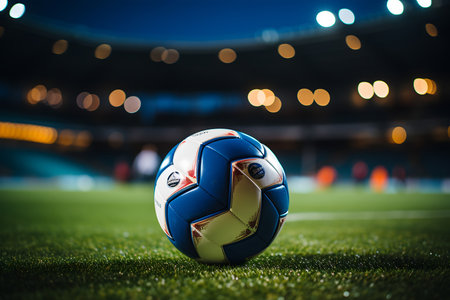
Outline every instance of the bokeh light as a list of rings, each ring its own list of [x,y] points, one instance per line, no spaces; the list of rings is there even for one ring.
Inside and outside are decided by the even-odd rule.
[[[428,78],[424,78],[424,79],[427,84],[427,94],[431,94],[431,95],[435,94],[437,90],[437,86],[435,81],[431,79]]]
[[[399,0],[388,0],[386,5],[390,13],[394,15],[398,15],[402,14],[404,10],[404,6],[402,2]]]
[[[162,60],[162,54],[166,49],[163,47],[157,47],[153,49],[152,50],[150,53],[150,57],[152,61],[157,62],[161,62]]]
[[[354,23],[355,21],[355,17],[352,11],[348,9],[344,8],[342,9],[340,9],[338,13],[339,19],[345,24],[350,25]]]
[[[167,49],[163,51],[161,55],[161,60],[167,64],[173,64],[177,62],[179,58],[179,53],[177,50],[173,49]]]
[[[263,104],[265,100],[265,94],[262,90],[258,89],[252,89],[248,94],[248,100],[251,105],[257,107],[263,105]]]
[[[24,15],[25,11],[25,5],[21,3],[15,3],[11,8],[9,12],[10,17],[16,19],[20,18]]]
[[[375,95],[381,98],[384,98],[388,96],[389,92],[389,87],[387,83],[383,81],[379,80],[378,80],[373,83],[373,88]]]
[[[60,55],[66,52],[68,48],[68,41],[63,39],[56,41],[53,45],[52,49],[52,53],[59,55]]]
[[[376,166],[378,167],[375,167],[371,174],[370,179],[370,185],[372,189],[376,192],[382,192],[386,189],[388,182],[389,177],[388,172],[385,167],[381,166]]]
[[[76,102],[78,107],[82,109],[84,109],[84,99],[90,94],[87,92],[82,92],[78,94],[76,98]]]
[[[316,179],[319,186],[323,188],[331,186],[333,184],[337,177],[337,172],[335,168],[331,166],[324,166],[317,172]]]
[[[26,141],[47,144],[52,144],[56,141],[57,137],[57,132],[54,128],[43,126],[36,125],[15,123],[5,122],[0,122],[0,139],[9,139]]]
[[[48,104],[52,107],[55,108],[59,107],[62,105],[63,99],[61,91],[57,88],[53,88],[48,91],[46,99]]]
[[[373,97],[374,93],[374,89],[372,85],[368,82],[360,82],[358,85],[357,89],[360,96],[365,99],[370,99]]]
[[[131,96],[127,98],[124,103],[124,108],[126,112],[131,113],[135,113],[140,109],[141,105],[141,101],[138,97],[134,96]]]
[[[124,91],[120,89],[115,89],[117,90],[112,91],[109,96],[109,102],[113,107],[117,107],[121,106],[124,102],[126,98],[126,95]]]
[[[421,7],[426,8],[430,7],[432,4],[432,0],[417,0],[417,2]]]
[[[276,113],[281,110],[282,104],[281,100],[277,97],[276,98],[275,96],[274,101],[271,105],[267,106],[266,105],[266,110],[272,113]]]
[[[428,35],[432,37],[436,37],[438,36],[438,32],[437,28],[434,24],[430,23],[428,23],[425,25],[425,29]]]
[[[345,41],[348,47],[353,50],[359,50],[361,47],[361,42],[359,38],[357,36],[353,35],[348,35],[345,37]]]
[[[6,0],[0,0],[0,12],[4,10],[7,6],[8,5],[8,1]]]
[[[262,90],[264,94],[264,99],[262,104],[265,106],[269,106],[273,104],[275,100],[275,94],[269,89],[262,89]],[[259,101],[261,99],[260,97]]]
[[[47,88],[43,85],[38,85],[34,87],[27,93],[27,101],[31,104],[35,104],[43,100],[47,97]]]
[[[72,130],[66,129],[60,131],[58,140],[57,143],[63,146],[69,146],[73,144],[75,140],[75,134]]]
[[[112,49],[110,45],[106,44],[102,44],[98,46],[97,47],[95,51],[95,57],[99,59],[105,59],[109,57],[111,53]]]
[[[299,90],[297,94],[297,98],[298,100],[302,105],[307,106],[311,105],[314,101],[314,95],[312,91],[306,88],[303,88]]]
[[[97,110],[100,104],[100,100],[98,96],[95,94],[88,94],[84,99],[83,103],[83,107],[88,111],[93,111]]]
[[[293,58],[295,55],[295,50],[293,46],[289,44],[285,43],[284,44],[280,44],[278,47],[278,52],[281,57],[288,59]]]
[[[92,134],[88,131],[80,131],[76,136],[73,145],[82,148],[88,147],[91,144],[92,140]]]
[[[319,106],[327,106],[329,103],[331,98],[329,92],[324,89],[316,89],[313,94],[314,100]]]
[[[366,178],[368,174],[368,167],[366,163],[362,161],[359,161],[355,163],[352,168],[352,176],[356,181],[360,182]]]
[[[224,63],[228,64],[233,62],[236,60],[237,56],[236,52],[232,49],[228,48],[221,49],[218,55],[219,59]]]
[[[392,142],[396,144],[402,144],[406,141],[407,135],[406,131],[403,127],[399,126],[396,127],[391,130],[391,134]]]
[[[413,82],[413,86],[416,93],[420,95],[424,95],[427,93],[428,89],[428,85],[425,79],[421,78],[415,78]]]
[[[318,13],[316,17],[316,20],[320,26],[325,27],[330,27],[334,25],[336,21],[334,14],[329,11],[322,11]]]

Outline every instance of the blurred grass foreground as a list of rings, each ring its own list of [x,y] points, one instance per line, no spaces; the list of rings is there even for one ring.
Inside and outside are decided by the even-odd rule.
[[[118,299],[228,299],[232,298],[255,299],[336,299],[349,298],[372,299],[447,299],[450,292],[450,200],[446,194],[377,194],[362,190],[331,189],[317,192],[291,195],[290,216],[280,235],[265,252],[242,265],[234,266],[201,264],[184,256],[171,245],[159,227],[153,209],[152,188],[145,186],[124,185],[113,189],[87,192],[51,190],[0,190],[0,298],[71,299],[111,298]]]

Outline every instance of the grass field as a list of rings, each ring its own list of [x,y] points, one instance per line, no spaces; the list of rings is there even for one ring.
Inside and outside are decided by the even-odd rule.
[[[242,265],[236,266],[200,264],[184,256],[170,244],[157,223],[153,208],[152,189],[140,186],[122,186],[110,191],[77,192],[63,191],[0,191],[0,298],[84,299],[99,298],[136,299],[326,299],[358,298],[365,299],[442,299],[450,297],[450,200],[449,195],[415,194],[376,194],[354,190],[333,190],[301,195],[291,194],[290,214],[309,212],[317,212],[312,219],[287,222],[277,239],[264,253]],[[338,218],[321,219],[321,212],[340,212],[363,213],[369,217],[365,220]],[[414,218],[399,218],[403,210],[417,212]],[[386,216],[385,212],[396,211],[397,217]]]

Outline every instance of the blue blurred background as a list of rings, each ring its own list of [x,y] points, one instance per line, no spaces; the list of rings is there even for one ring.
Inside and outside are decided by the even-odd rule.
[[[203,129],[221,127],[246,132],[266,144],[277,154],[288,175],[291,191],[306,192],[331,186],[360,187],[383,192],[413,191],[450,193],[449,51],[448,40],[450,7],[448,1],[415,0],[363,1],[179,1],[40,1],[0,0],[0,188],[50,187],[85,190],[111,187],[117,182],[150,182],[159,161],[174,145],[187,136]]]

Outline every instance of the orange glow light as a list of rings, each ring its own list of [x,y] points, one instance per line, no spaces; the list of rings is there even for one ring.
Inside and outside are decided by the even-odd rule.
[[[236,52],[232,49],[228,48],[227,48],[220,50],[220,51],[218,55],[219,59],[224,63],[228,64],[233,62],[236,60],[237,56]]]
[[[299,90],[297,94],[297,98],[298,100],[302,105],[307,106],[311,105],[314,101],[314,95],[312,91],[306,88],[303,88]]]
[[[373,85],[368,82],[360,82],[358,85],[358,92],[361,97],[365,99],[369,99],[373,97],[374,93]]]
[[[314,99],[319,106],[326,106],[329,104],[330,100],[330,94],[324,89],[316,89],[313,95]]]
[[[372,171],[370,178],[370,185],[373,190],[377,192],[382,192],[386,189],[388,182],[388,173],[385,167],[379,166]]]
[[[176,63],[179,59],[179,53],[177,50],[173,49],[167,49],[163,51],[161,55],[161,60],[167,64],[172,64]]]
[[[289,44],[285,43],[286,44],[280,44],[278,47],[278,52],[280,56],[286,59],[289,59],[294,57],[295,55],[295,51],[294,47]]]
[[[27,97],[27,101],[31,104],[35,104],[43,100],[47,97],[47,88],[43,85],[37,85],[28,92]]]
[[[273,104],[275,100],[275,94],[269,89],[263,89],[264,96],[263,103],[261,103],[265,106],[269,106]]]
[[[52,52],[55,54],[60,55],[66,52],[68,48],[68,44],[67,40],[62,40],[64,39],[56,41],[53,45],[52,50]]]
[[[426,80],[422,78],[415,78],[413,84],[414,90],[415,90],[417,94],[421,95],[425,95],[427,93],[428,89],[428,85]]]
[[[357,50],[361,49],[361,42],[357,36],[353,35],[348,35],[345,37],[345,41],[348,47],[353,50]]]
[[[117,107],[121,106],[124,102],[126,98],[126,95],[124,91],[120,89],[115,89],[117,90],[112,91],[109,96],[109,101],[112,106]]]
[[[5,122],[0,122],[0,138],[5,139],[9,139],[26,141],[47,144],[52,144],[56,141],[57,137],[57,132],[54,128],[43,126],[36,125],[15,123]]]
[[[427,23],[425,26],[425,29],[428,35],[432,37],[437,37],[438,35],[438,31],[435,25],[431,23]]]
[[[97,47],[94,54],[96,58],[101,59],[105,59],[109,57],[111,53],[112,49],[110,45],[106,44],[102,44],[98,46]]]
[[[267,106],[266,105],[266,110],[272,113],[275,113],[281,110],[282,104],[281,100],[277,97],[275,97],[274,101],[271,105]]]
[[[403,127],[399,126],[393,128],[391,133],[392,141],[396,144],[403,144],[405,141],[407,137],[407,135],[406,131]]]
[[[264,103],[266,96],[265,98],[265,94],[262,90],[258,89],[252,89],[248,94],[248,100],[251,105],[256,107],[260,106]]]
[[[329,187],[336,180],[337,174],[336,169],[330,166],[323,166],[318,172],[316,176],[316,178],[317,182],[320,187]]]

